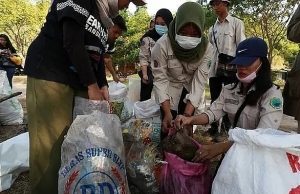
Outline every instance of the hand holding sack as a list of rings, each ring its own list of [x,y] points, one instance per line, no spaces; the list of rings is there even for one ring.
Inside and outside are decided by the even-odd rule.
[[[173,129],[169,129],[169,132],[170,130],[172,134],[168,135],[162,142],[162,147],[165,152],[171,153],[176,155],[186,161],[187,161],[191,162],[195,155],[195,154],[199,147],[197,143],[187,134],[185,129],[177,130],[173,133]]]
[[[189,136],[182,130],[177,130],[175,133],[171,134],[163,140],[162,144],[164,151],[166,164],[163,165],[159,182],[160,189],[160,193],[185,194],[210,194],[211,182],[211,177],[209,169],[210,165],[209,160],[204,163],[196,163],[190,162],[194,156],[197,149],[202,146],[196,141]],[[168,131],[174,131],[173,129]]]

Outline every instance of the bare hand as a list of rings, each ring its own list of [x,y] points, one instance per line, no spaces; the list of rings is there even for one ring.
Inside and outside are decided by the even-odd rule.
[[[104,96],[102,91],[99,88],[97,83],[95,83],[93,84],[88,86],[88,92],[89,100],[104,100]]]
[[[103,95],[104,99],[104,100],[109,101],[109,92],[107,86],[105,86],[101,88],[101,91]]]
[[[146,84],[148,84],[148,76],[147,75],[143,75],[142,82]]]
[[[209,160],[216,157],[221,154],[222,154],[222,144],[215,144],[211,145],[204,145],[199,148],[196,153],[195,156],[192,160],[194,162],[206,162],[204,161]]]
[[[175,124],[176,128],[180,129],[184,127],[184,125],[191,125],[191,120],[192,120],[191,118],[193,117],[186,117],[182,115],[178,115],[175,120]]]
[[[166,114],[163,120],[162,126],[162,130],[165,134],[166,133],[168,132],[168,128],[172,126],[172,120],[173,118],[171,113],[167,113],[169,114]]]
[[[118,83],[119,81],[120,83],[120,80],[118,76],[116,75],[114,75],[113,78],[114,81]]]

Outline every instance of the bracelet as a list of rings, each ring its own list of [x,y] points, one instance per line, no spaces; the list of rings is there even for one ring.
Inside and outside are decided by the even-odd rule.
[[[191,117],[191,115],[186,113],[183,113],[183,116],[190,117]]]

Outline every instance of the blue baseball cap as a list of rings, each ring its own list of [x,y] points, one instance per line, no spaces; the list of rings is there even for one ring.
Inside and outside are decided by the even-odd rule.
[[[268,47],[266,43],[263,39],[256,37],[250,37],[252,38],[248,38],[239,43],[239,44],[236,51],[236,56],[234,60],[229,63],[232,64],[242,66],[249,66],[255,62],[258,58],[262,57],[266,57],[268,53]]]

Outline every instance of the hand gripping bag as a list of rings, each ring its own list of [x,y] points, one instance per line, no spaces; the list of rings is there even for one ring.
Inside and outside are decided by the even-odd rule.
[[[172,153],[164,151],[166,164],[163,165],[161,173],[161,177],[159,181],[160,193],[177,194],[210,194],[212,179],[211,181],[210,166],[210,161],[206,161],[205,163],[197,163],[189,162]],[[191,138],[186,135],[197,147],[202,146],[198,142]],[[169,137],[176,137],[176,134],[179,134],[177,130],[175,133],[168,136]],[[179,144],[172,146],[176,147],[180,146]],[[183,139],[184,134],[180,133]],[[165,140],[162,142],[165,143]]]

